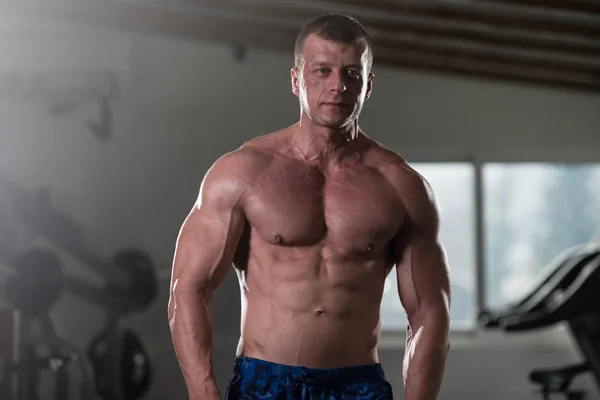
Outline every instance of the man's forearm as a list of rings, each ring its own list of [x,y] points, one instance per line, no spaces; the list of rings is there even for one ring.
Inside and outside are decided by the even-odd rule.
[[[204,399],[211,398],[218,393],[212,362],[213,333],[212,328],[212,319],[210,309],[210,296],[194,289],[180,289],[173,292],[169,303],[169,320],[172,337],[176,354],[182,370],[191,399]]]
[[[427,321],[415,327],[407,341],[404,364],[405,400],[433,400],[437,399],[444,373],[449,346],[448,341],[448,331],[447,324],[443,319],[430,317]]]

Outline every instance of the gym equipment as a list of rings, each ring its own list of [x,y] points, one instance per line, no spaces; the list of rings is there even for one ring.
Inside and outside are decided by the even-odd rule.
[[[13,278],[8,280],[7,287],[7,294],[14,307],[32,316],[40,316],[47,312],[55,303],[62,293],[62,270],[59,258],[52,252],[42,248],[27,251],[17,256],[14,265],[17,272]]]
[[[145,310],[157,296],[157,280],[151,258],[141,250],[133,249],[120,249],[110,261],[92,252],[84,243],[82,230],[65,214],[52,208],[48,191],[44,190],[33,192],[14,182],[4,179],[0,175],[0,185],[8,198],[13,212],[23,223],[48,240],[56,247],[68,253],[89,266],[105,280],[105,285],[101,287],[62,273],[59,285],[47,285],[43,295],[51,302],[55,293],[52,288],[59,287],[74,294],[103,309],[106,317],[105,329],[99,342],[104,344],[106,351],[92,363],[95,376],[102,381],[98,394],[105,400],[128,400],[137,398],[148,390],[151,381],[150,362],[139,340],[130,332],[123,333],[119,326],[119,321],[124,315]],[[130,360],[129,364],[142,360],[147,369],[141,381],[134,379],[124,379],[129,370],[138,371],[143,369],[133,367],[128,370],[117,368],[124,359]],[[36,261],[56,264],[50,255],[37,252],[35,256],[23,257],[23,265],[34,265]],[[19,305],[23,304],[27,307],[31,301],[27,295],[32,290],[28,290]],[[34,304],[24,311],[41,310],[43,304]],[[33,287],[33,280],[25,281],[22,285]],[[136,354],[132,359],[128,354]],[[50,267],[49,271],[58,269]]]
[[[577,276],[587,261],[596,256],[600,253],[600,245],[596,244],[583,244],[585,245],[576,246],[564,251],[557,256],[546,269],[550,272],[535,285],[533,289],[518,302],[501,308],[490,310],[482,310],[478,317],[479,324],[487,328],[499,327],[499,325],[506,325],[510,317],[522,318],[525,314],[530,318],[535,319],[534,311],[539,311],[542,306],[550,294],[554,293],[557,288],[566,286]],[[551,317],[558,317],[556,314]]]
[[[125,398],[133,400],[141,398],[148,390],[151,384],[153,371],[146,351],[141,341],[135,333],[129,330],[123,330],[120,335],[119,340],[119,344],[122,349],[120,353],[121,359],[118,365],[118,373]],[[106,362],[107,352],[109,345],[107,332],[101,332],[91,341],[88,350],[88,355],[94,367],[98,389],[98,393],[104,398],[109,398],[110,392],[110,382],[104,368]]]
[[[51,371],[53,375],[53,400],[69,400],[71,396],[71,381],[67,368],[76,363],[82,380],[78,392],[81,399],[96,399],[92,389],[87,365],[82,361],[82,356],[76,347],[68,341],[62,339],[57,336],[50,318],[47,313],[43,316],[39,311],[34,318],[21,314],[19,319],[20,343],[20,356],[18,360],[0,360],[0,382],[5,382],[16,379],[17,387],[15,398],[19,400],[31,400],[39,398],[41,374]],[[40,331],[38,335],[34,334],[36,326]]]
[[[110,283],[108,289],[110,293],[120,296],[126,296],[128,300],[124,311],[128,313],[144,311],[149,306],[156,297],[158,289],[157,282],[153,265],[148,255],[139,250],[131,249],[125,249],[117,252],[113,259],[113,264],[120,270],[134,278],[128,291],[124,292],[117,287],[113,287]]]
[[[106,280],[107,291],[117,296],[121,306],[121,312],[138,312],[150,305],[157,293],[157,281],[151,261],[149,256],[139,250],[121,250],[110,261],[91,251],[85,244],[83,230],[67,215],[52,208],[48,190],[31,191],[16,183],[0,177],[0,185],[3,189],[15,215],[25,224],[50,241],[53,245],[77,258]]]
[[[49,192],[44,189],[36,191],[29,190],[23,186],[0,176],[0,185],[14,215],[27,226],[48,240],[58,248],[77,258],[107,280],[113,286],[123,291],[128,291],[134,278],[114,265],[109,261],[91,251],[85,244],[83,230],[68,216],[52,208]]]
[[[135,350],[142,347],[140,340],[134,341],[127,339],[131,336],[121,330],[118,323],[124,315],[134,312],[140,312],[150,305],[156,294],[157,286],[154,270],[148,256],[138,250],[120,250],[113,260],[121,266],[123,271],[134,277],[139,273],[139,282],[131,288],[130,293],[108,282],[104,288],[66,276],[64,280],[64,287],[72,293],[104,309],[106,320],[105,324],[106,328],[101,335],[101,339],[97,338],[91,342],[90,348],[97,349],[89,352],[97,384],[97,393],[103,400],[132,400],[136,399],[148,390],[151,382],[151,375],[148,371],[142,383],[138,383],[136,378],[131,379],[126,365],[122,365],[123,360],[134,360],[132,362],[141,362],[149,367],[150,362],[146,352]],[[137,357],[128,357],[132,353],[136,353]],[[129,387],[134,386],[139,389],[133,390]]]
[[[532,371],[528,379],[541,386],[540,391],[545,400],[553,393],[564,394],[567,399],[584,399],[585,393],[581,391],[571,391],[569,388],[574,378],[584,372],[591,372],[600,389],[600,301],[598,301],[598,292],[600,288],[600,245],[589,244],[572,248],[562,253],[552,265],[551,273],[520,301],[511,306],[493,310],[483,310],[478,319],[480,326],[489,329],[500,329],[507,332],[526,331],[544,328],[560,322],[567,322],[571,332],[585,360],[581,365],[568,366],[556,369],[541,369]]]
[[[120,271],[129,274],[135,283],[128,292],[113,284],[109,281],[104,288],[68,276],[64,277],[63,284],[66,290],[86,300],[92,304],[100,307],[105,310],[106,328],[101,335],[101,339],[97,338],[91,342],[90,347],[96,349],[89,352],[96,379],[97,393],[103,400],[136,400],[149,389],[152,378],[149,358],[139,339],[131,340],[133,334],[121,331],[119,321],[124,315],[134,312],[140,312],[150,305],[157,293],[157,284],[153,266],[149,257],[139,250],[131,249],[124,249],[117,252],[114,260]],[[129,372],[134,369],[127,366],[137,361],[149,369],[143,374],[145,378],[141,381]],[[129,360],[123,365],[124,360]]]

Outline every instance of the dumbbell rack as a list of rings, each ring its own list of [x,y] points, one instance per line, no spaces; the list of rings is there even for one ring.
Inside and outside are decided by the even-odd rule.
[[[112,400],[124,400],[124,395],[120,377],[120,369],[114,367],[120,365],[120,320],[124,315],[145,310],[156,296],[157,284],[153,266],[150,259],[144,252],[133,249],[122,249],[110,260],[98,255],[85,245],[82,229],[66,214],[53,208],[47,190],[33,191],[17,183],[4,179],[0,175],[0,186],[5,189],[11,205],[11,210],[23,224],[51,242],[56,248],[73,256],[104,279],[106,283],[100,287],[67,275],[60,274],[61,290],[69,292],[103,309],[106,314],[106,331],[109,350],[95,372],[101,371],[97,384],[106,398]],[[42,258],[60,270],[60,260],[55,260],[54,252],[32,249]],[[35,257],[34,265],[42,264]]]

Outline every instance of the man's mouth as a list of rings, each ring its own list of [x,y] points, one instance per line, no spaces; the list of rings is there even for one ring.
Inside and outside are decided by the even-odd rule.
[[[325,105],[341,107],[349,107],[349,104],[340,102],[326,102]]]

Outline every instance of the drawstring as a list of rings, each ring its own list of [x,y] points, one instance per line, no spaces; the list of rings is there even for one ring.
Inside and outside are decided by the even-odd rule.
[[[299,388],[302,389],[302,385],[309,385],[318,387],[322,388],[332,384],[332,382],[322,379],[316,376],[302,374],[296,377],[290,387],[290,394],[295,398],[299,398],[303,393],[296,393]],[[318,400],[315,393],[311,391],[310,400]]]

